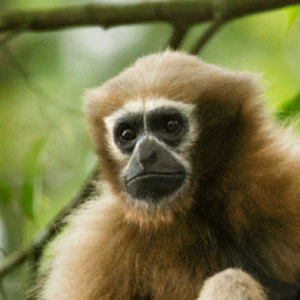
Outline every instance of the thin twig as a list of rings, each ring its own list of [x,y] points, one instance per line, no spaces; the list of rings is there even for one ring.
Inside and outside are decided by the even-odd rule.
[[[5,292],[4,287],[2,281],[0,281],[0,294],[1,298],[0,299],[4,300],[8,300],[8,298]]]
[[[224,18],[220,15],[214,20],[213,20],[211,24],[203,34],[194,46],[190,52],[192,54],[197,55],[199,52],[207,42],[225,23],[226,22]]]
[[[0,48],[10,41],[11,40],[15,38],[21,34],[28,26],[28,21],[27,23],[25,22],[26,23],[19,25],[21,26],[17,28],[5,35],[5,37],[0,40]]]
[[[19,34],[20,36],[21,32],[20,30],[15,30],[17,31],[13,31],[5,35],[5,37],[0,40],[0,48],[14,38],[16,38]]]
[[[27,260],[30,256],[34,255],[39,258],[42,253],[42,250],[49,240],[56,235],[64,224],[65,217],[69,215],[71,211],[87,200],[91,196],[95,189],[94,186],[95,181],[97,178],[99,173],[98,168],[95,168],[85,181],[81,189],[75,197],[65,206],[63,210],[59,212],[51,222],[43,229],[37,234],[33,242],[28,246],[12,254],[6,258],[0,267],[0,279],[5,275],[12,271],[16,267],[20,265]]]
[[[38,83],[33,81],[29,73],[17,60],[12,54],[6,47],[2,47],[2,51],[6,56],[8,59],[10,63],[20,75],[23,79],[28,88],[32,90],[38,97],[42,98],[50,104],[55,106],[56,107],[60,110],[68,114],[70,114],[78,117],[82,117],[82,113],[71,107],[64,105],[63,105],[51,98],[51,96],[45,92],[44,91],[38,84]]]
[[[0,278],[0,297],[1,295],[0,299],[4,300],[8,300],[8,298],[5,291],[3,282],[3,278]],[[2,248],[0,248],[3,258],[4,257],[6,256],[6,251]]]
[[[172,34],[168,43],[168,47],[169,47],[174,50],[178,49],[180,45],[181,44],[183,39],[187,32],[190,28],[188,25],[188,27],[184,26],[185,27],[178,25],[174,25]]]

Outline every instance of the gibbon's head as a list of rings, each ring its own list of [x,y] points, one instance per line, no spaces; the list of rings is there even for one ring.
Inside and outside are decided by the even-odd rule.
[[[255,96],[256,92],[252,77],[245,73],[232,72],[203,62],[194,56],[169,50],[162,53],[148,56],[138,60],[130,67],[100,87],[87,91],[85,97],[85,109],[100,160],[102,178],[110,184],[115,195],[120,195],[133,218],[140,214],[156,216],[167,219],[174,213],[187,211],[195,201],[195,192],[199,193],[199,182],[205,182],[214,172],[218,172],[218,167],[222,161],[226,159],[223,148],[230,136],[243,102]]]

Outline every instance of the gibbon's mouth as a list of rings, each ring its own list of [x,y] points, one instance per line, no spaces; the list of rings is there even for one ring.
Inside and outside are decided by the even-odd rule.
[[[185,178],[186,174],[177,172],[175,173],[147,173],[139,174],[131,178],[129,178],[126,184],[127,192],[135,199],[147,201],[157,201],[157,200],[170,195],[180,188]]]
[[[156,177],[160,178],[171,177],[181,177],[185,175],[182,173],[142,173],[144,174],[140,174],[128,179],[127,182],[127,184],[135,180],[156,178]]]

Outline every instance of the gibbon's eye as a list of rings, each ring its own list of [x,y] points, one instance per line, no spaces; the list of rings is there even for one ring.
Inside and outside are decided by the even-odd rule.
[[[119,137],[122,142],[128,142],[136,138],[136,134],[134,130],[131,128],[128,127],[123,129],[120,132]]]
[[[167,122],[164,129],[167,133],[174,133],[178,132],[181,126],[181,123],[176,119],[172,119],[168,121]]]

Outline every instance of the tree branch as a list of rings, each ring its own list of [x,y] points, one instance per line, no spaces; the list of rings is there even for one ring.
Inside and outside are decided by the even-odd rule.
[[[105,28],[114,26],[152,22],[157,21],[164,22],[168,22],[172,24],[178,24],[183,23],[187,25],[191,25],[213,19],[215,6],[214,1],[206,0],[176,1],[162,1],[144,2],[133,4],[107,4],[101,3],[77,6],[71,6],[62,8],[47,10],[42,10],[14,11],[0,14],[0,32],[15,30],[24,27],[23,31],[49,31],[81,26],[101,26]],[[227,14],[227,20],[233,19],[259,12],[266,11],[300,3],[300,0],[222,0],[222,5],[226,8]]]
[[[169,40],[168,45],[171,49],[175,50],[178,49],[183,39],[187,32],[190,28],[191,27],[185,27],[178,25],[179,26],[174,26],[172,34]]]
[[[222,16],[218,17],[214,20],[213,21],[201,37],[191,50],[190,53],[191,54],[197,55],[198,53],[206,43],[212,35],[216,33],[225,23],[226,22]]]
[[[95,189],[94,186],[95,181],[97,178],[99,173],[98,168],[95,168],[85,181],[77,195],[62,209],[51,222],[37,234],[33,242],[28,246],[12,254],[6,258],[4,260],[0,267],[0,279],[11,271],[17,266],[21,264],[27,260],[30,256],[35,255],[35,258],[39,257],[42,253],[42,251],[47,242],[54,236],[56,235],[64,224],[65,217],[69,215],[72,210],[77,207],[81,204],[85,202],[91,195]]]

